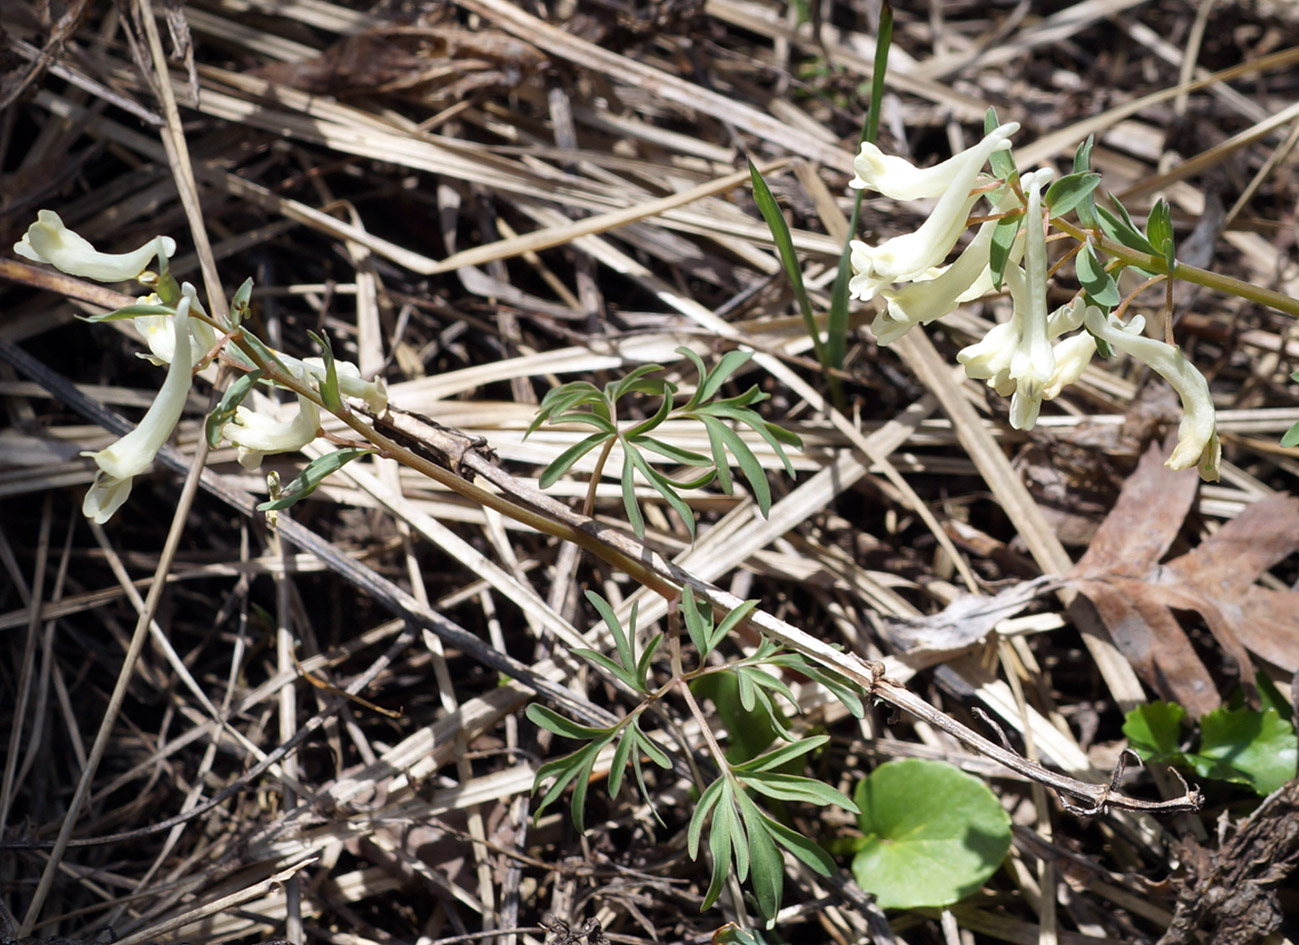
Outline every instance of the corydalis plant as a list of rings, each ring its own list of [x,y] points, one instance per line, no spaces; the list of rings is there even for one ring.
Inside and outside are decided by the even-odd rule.
[[[540,478],[540,488],[547,489],[589,452],[601,448],[591,479],[586,505],[588,516],[594,507],[595,488],[614,445],[621,449],[622,461],[620,480],[626,515],[638,538],[644,535],[644,518],[634,492],[637,472],[679,513],[693,537],[695,518],[679,490],[701,488],[716,479],[728,496],[734,491],[728,452],[746,479],[763,516],[770,508],[772,494],[760,461],[730,424],[739,423],[755,431],[774,449],[789,476],[795,475],[784,446],[802,447],[800,437],[763,418],[751,407],[769,397],[754,386],[732,398],[717,398],[723,383],[753,355],[746,351],[729,351],[711,371],[691,349],[683,346],[675,350],[693,363],[701,379],[685,405],[673,406],[677,385],[653,375],[665,369],[659,364],[646,364],[600,389],[586,381],[566,383],[548,392],[524,437],[531,434],[544,423],[585,425],[597,430],[564,451],[546,467]],[[703,425],[709,438],[711,457],[681,448],[650,434],[672,418],[695,420]],[[625,426],[619,425],[619,403],[632,393],[660,399],[652,416]],[[705,471],[688,480],[675,481],[651,465],[644,452],[651,452],[674,462]]]
[[[1214,408],[1205,379],[1172,344],[1141,336],[1144,319],[1121,320],[1128,303],[1120,298],[1114,275],[1129,262],[1119,256],[1102,266],[1095,249],[1103,238],[1164,260],[1166,272],[1155,273],[1132,267],[1148,279],[1166,278],[1176,267],[1171,223],[1163,201],[1154,207],[1144,234],[1116,200],[1116,214],[1095,205],[1093,193],[1101,178],[1089,169],[1090,140],[1078,149],[1073,173],[1053,183],[1050,168],[1019,175],[1009,146],[1017,123],[999,124],[990,108],[983,140],[933,168],[919,169],[902,158],[885,155],[873,144],[863,142],[851,186],[901,200],[937,198],[929,218],[916,231],[873,245],[852,241],[850,294],[865,301],[881,295],[888,305],[874,318],[872,329],[881,344],[891,344],[914,327],[948,315],[962,304],[1008,288],[1012,303],[1012,317],[957,354],[969,377],[983,380],[1001,395],[1012,397],[1010,421],[1013,428],[1027,430],[1036,425],[1041,405],[1078,379],[1096,351],[1116,348],[1150,366],[1178,391],[1184,409],[1178,444],[1167,464],[1176,470],[1198,465],[1201,477],[1216,482],[1221,452]],[[1073,211],[1084,228],[1074,264],[1081,289],[1069,303],[1051,312],[1046,303],[1049,279],[1048,230]],[[978,233],[952,265],[942,266],[967,224],[967,216],[982,197],[992,205]]]
[[[586,726],[535,703],[525,713],[535,724],[565,738],[584,743],[576,751],[540,766],[534,782],[533,793],[546,789],[535,811],[536,818],[572,784],[571,815],[576,828],[583,831],[586,798],[598,766],[608,765],[610,797],[617,796],[630,767],[643,800],[653,809],[641,762],[642,755],[664,770],[671,767],[671,758],[662,746],[680,726],[655,731],[644,726],[653,709],[662,714],[661,702],[675,695],[684,701],[701,728],[701,742],[708,754],[702,765],[691,765],[693,772],[713,771],[697,784],[700,794],[687,829],[687,848],[692,859],[700,858],[705,834],[712,861],[710,882],[701,907],[706,910],[718,899],[730,874],[750,884],[762,915],[772,920],[781,906],[784,871],[782,848],[821,876],[834,872],[833,859],[812,839],[790,828],[765,807],[771,801],[839,807],[858,814],[855,803],[835,787],[796,773],[807,756],[827,745],[828,735],[801,736],[791,731],[777,702],[798,711],[797,699],[780,674],[789,669],[826,687],[858,718],[864,717],[865,704],[849,681],[765,639],[753,653],[720,665],[707,657],[751,614],[757,603],[749,600],[715,623],[710,605],[696,599],[689,585],[684,588],[679,612],[699,663],[687,669],[682,656],[680,627],[674,627],[665,647],[665,634],[656,634],[638,651],[635,608],[625,628],[606,600],[588,590],[587,599],[597,610],[615,642],[611,655],[583,649],[573,651],[634,692],[636,704],[620,721],[604,729]],[[746,721],[771,733],[752,756],[741,760],[723,748],[704,720],[699,703],[701,684],[725,679]],[[693,752],[699,745],[681,744],[683,751]]]
[[[220,322],[205,311],[191,283],[178,284],[169,272],[169,259],[175,251],[175,241],[162,235],[125,254],[104,253],[66,226],[55,212],[43,209],[13,250],[21,257],[53,266],[67,274],[104,282],[138,281],[151,291],[131,306],[86,320],[94,322],[131,319],[149,347],[147,361],[168,368],[158,396],[136,428],[105,449],[82,454],[93,458],[98,469],[83,504],[83,513],[98,524],[106,523],[128,498],[134,478],[147,470],[181,418],[190,390],[193,370],[221,352],[227,364],[244,373],[231,387],[205,423],[208,445],[216,447],[223,438],[237,447],[240,463],[254,469],[265,454],[299,450],[316,437],[319,427],[319,404],[342,406],[341,396],[356,397],[378,412],[387,404],[384,381],[363,382],[355,365],[334,360],[326,339],[320,343],[325,357],[302,361],[274,352],[240,327],[252,291],[249,279],[235,295],[228,322]],[[267,383],[248,351],[297,382],[298,412],[286,421],[242,405],[258,382]],[[286,490],[284,499],[269,504],[281,509],[308,494],[327,474],[366,450],[342,450],[314,461]],[[236,337],[249,351],[227,344]],[[147,268],[157,260],[157,272]]]

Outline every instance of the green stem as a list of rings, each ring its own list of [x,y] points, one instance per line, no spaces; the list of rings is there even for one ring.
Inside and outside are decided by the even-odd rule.
[[[470,501],[495,511],[546,534],[575,543],[670,601],[678,596],[678,589],[641,562],[611,547],[580,528],[558,521],[479,486],[423,457],[381,433],[347,409],[334,414],[363,438],[378,448],[384,455],[430,478]],[[265,380],[309,399],[325,410],[329,409],[317,391],[277,365],[262,358],[254,346],[247,343],[240,334],[231,339],[244,356],[265,372]]]
[[[1299,317],[1299,299],[1228,276],[1182,263],[1175,263],[1171,270],[1163,258],[1131,249],[1094,232],[1089,232],[1061,218],[1054,218],[1051,224],[1080,242],[1092,242],[1107,254],[1128,264],[1238,297]]]

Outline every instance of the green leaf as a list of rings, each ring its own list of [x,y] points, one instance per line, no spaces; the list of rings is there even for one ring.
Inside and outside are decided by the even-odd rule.
[[[1081,225],[1089,229],[1095,229],[1097,225],[1094,197],[1094,193],[1088,193],[1076,207],[1077,217]],[[1089,135],[1087,139],[1078,146],[1075,153],[1073,168],[1073,173],[1083,173],[1091,170],[1090,161],[1091,153],[1094,142],[1094,135]]]
[[[628,520],[638,540],[644,539],[644,519],[636,500],[633,457],[635,453],[634,448],[629,444],[624,444],[624,457],[621,475],[621,488],[625,510]]]
[[[721,777],[716,780],[701,794],[688,828],[688,852],[692,860],[698,858],[700,840],[704,826],[708,824],[711,812],[721,798],[726,782],[726,777]]]
[[[1299,422],[1296,422],[1283,436],[1280,442],[1281,446],[1289,448],[1299,445]]]
[[[713,631],[711,641],[713,646],[731,633],[733,629],[741,624],[757,606],[758,600],[746,600],[727,614]]]
[[[1094,135],[1089,135],[1087,139],[1079,144],[1075,152],[1073,167],[1073,173],[1077,173],[1086,172],[1091,170],[1090,161],[1091,152],[1094,144]]]
[[[992,275],[994,288],[999,291],[1002,287],[1005,271],[1013,245],[1023,222],[1023,213],[1000,219],[994,228],[990,248],[990,271]]]
[[[746,709],[742,706],[739,694],[739,680],[734,671],[728,669],[703,675],[691,683],[691,690],[699,697],[711,699],[728,734],[724,748],[727,761],[734,766],[758,757],[779,737],[784,720],[779,725],[773,717],[776,713],[769,700],[760,703],[755,699],[756,711]]]
[[[976,891],[998,868],[1009,850],[1011,840],[1010,819],[985,783],[947,763],[913,759],[886,762],[860,783],[853,797],[861,811],[857,821],[868,841],[852,860],[852,872],[863,889],[874,894],[882,909],[946,906]]]
[[[620,790],[625,771],[629,764],[632,750],[638,745],[634,733],[634,722],[624,728],[615,750],[611,763],[608,784],[608,792],[611,799],[616,798]]]
[[[1113,213],[1100,206],[1095,207],[1102,231],[1112,239],[1131,249],[1159,258],[1160,254],[1136,227],[1127,211],[1116,197],[1110,194],[1110,199],[1117,209],[1119,214]],[[1154,270],[1134,265],[1130,268],[1149,277],[1158,274]]]
[[[239,326],[247,316],[250,308],[251,296],[254,285],[253,279],[249,277],[241,284],[232,297],[229,304],[230,322],[230,327],[234,328]]]
[[[756,503],[762,515],[766,518],[771,506],[771,494],[765,471],[752,451],[737,433],[729,427],[719,423],[717,432],[720,439],[729,450],[749,484]]]
[[[1147,217],[1147,237],[1156,251],[1156,255],[1162,256],[1170,273],[1175,266],[1175,239],[1169,204],[1161,197],[1153,205]]]
[[[701,415],[698,419],[703,423],[709,440],[710,449],[715,467],[719,484],[725,494],[729,495],[733,494],[733,484],[728,461],[725,444],[721,432],[725,425],[715,418]]]
[[[587,648],[575,648],[571,651],[576,655],[594,664],[621,681],[630,688],[636,691],[641,691],[641,687],[632,670],[625,667],[616,661],[601,653]]]
[[[663,749],[637,727],[635,733],[642,750],[653,763],[663,769],[671,769],[671,760]]]
[[[824,347],[817,328],[810,299],[805,288],[800,267],[788,225],[776,201],[756,165],[749,161],[749,166],[755,202],[770,231],[797,300],[806,330],[812,342],[817,361],[824,366],[828,364]]]
[[[88,316],[74,316],[79,320],[90,323],[98,323],[119,320],[130,319],[141,316],[162,315],[175,315],[174,307],[158,304],[134,303],[107,313]]]
[[[744,762],[733,765],[733,771],[738,775],[748,776],[755,773],[768,772],[783,768],[791,761],[820,748],[829,741],[829,736],[819,735],[805,738]]]
[[[1088,303],[1096,305],[1107,311],[1117,305],[1121,299],[1116,282],[1100,263],[1089,243],[1083,246],[1075,258],[1075,266],[1078,279],[1085,292]]]
[[[692,361],[700,377],[695,393],[682,409],[688,410],[698,405],[712,400],[732,373],[752,358],[752,352],[735,349],[726,353],[712,371],[707,370],[701,358],[690,348],[680,345],[675,352]]]
[[[715,903],[721,892],[731,868],[732,849],[738,864],[742,857],[745,867],[742,872],[737,869],[737,874],[742,881],[747,873],[747,846],[735,817],[733,793],[727,780],[723,777],[721,793],[715,808],[709,832],[709,849],[713,859],[711,880],[700,909],[704,912]]]
[[[1261,712],[1245,708],[1232,710],[1224,707],[1215,710],[1200,718],[1201,740],[1198,750],[1187,755],[1187,759],[1201,776],[1248,785],[1261,795],[1267,795],[1295,777],[1299,749],[1293,725],[1272,709]]]
[[[777,772],[759,772],[741,776],[741,782],[758,793],[779,800],[805,803],[817,806],[837,806],[855,813],[859,813],[855,804],[846,796],[832,786],[812,778]]]
[[[678,514],[688,529],[692,542],[695,536],[695,516],[689,506],[676,491],[678,487],[692,488],[695,483],[675,483],[649,465],[639,451],[633,449],[630,444],[624,443],[624,450],[632,450],[630,454],[632,463]],[[705,480],[713,478],[714,472],[710,469]]]
[[[1270,678],[1260,671],[1255,673],[1255,681],[1259,696],[1262,709],[1274,709],[1283,720],[1294,722],[1294,708],[1280,692]],[[1238,708],[1233,703],[1230,708]]]
[[[636,666],[635,645],[635,632],[638,604],[634,602],[629,620],[630,632],[624,630],[612,606],[602,596],[588,589],[584,596],[599,614],[614,640],[620,663],[629,670]]]
[[[237,409],[252,391],[255,385],[266,372],[260,369],[241,375],[225,391],[219,404],[205,419],[205,435],[209,448],[215,449],[220,442],[222,427],[235,417]]]
[[[712,638],[712,609],[706,604],[701,605],[694,596],[693,589],[688,583],[683,588],[680,609],[689,637],[699,656],[701,663],[714,647],[717,641]]]
[[[1063,216],[1075,208],[1094,192],[1101,179],[1101,174],[1089,171],[1067,175],[1053,182],[1049,187],[1044,197],[1044,201],[1053,216]]]
[[[863,718],[865,714],[865,705],[860,696],[861,687],[844,677],[827,670],[798,653],[782,653],[771,659],[772,664],[793,669],[807,676],[827,689],[839,699],[854,717]]]
[[[1177,703],[1156,702],[1136,707],[1126,713],[1122,731],[1128,739],[1129,745],[1144,761],[1174,764],[1182,760],[1180,749],[1180,725],[1186,715],[1185,709]]]
[[[775,841],[791,852],[798,859],[820,874],[826,876],[833,874],[836,868],[832,858],[815,842],[768,817],[767,826]]]
[[[526,717],[540,727],[566,738],[585,741],[607,733],[608,729],[584,726],[565,717],[538,703],[531,703],[525,711]]]
[[[709,457],[674,445],[646,435],[634,437],[634,442],[645,449],[654,452],[680,464],[694,466],[707,466],[712,462]]]
[[[605,432],[598,432],[588,436],[565,450],[544,469],[539,479],[539,485],[542,490],[547,489],[567,473],[579,459],[610,438]]]
[[[584,813],[586,797],[593,774],[595,764],[601,751],[612,741],[613,733],[608,734],[575,753],[582,760],[574,782],[574,789],[570,804],[571,818],[575,828],[580,833],[585,832]]]
[[[643,692],[648,692],[649,686],[649,673],[656,651],[665,638],[660,632],[650,639],[646,648],[638,660],[636,666],[636,676],[639,683],[639,689]]]
[[[720,929],[714,932],[711,940],[713,945],[769,945],[757,930],[743,929],[732,923],[728,923]]]
[[[789,704],[795,707],[798,705],[796,697],[785,683],[773,675],[753,665],[740,665],[737,670],[742,678],[750,680],[755,687],[777,693]]]
[[[587,745],[573,753],[543,764],[537,771],[532,790],[534,794],[539,790],[542,784],[553,779],[553,783],[538,804],[534,813],[534,821],[554,802],[567,786],[582,775],[587,763],[592,757],[591,746]]]
[[[652,392],[675,391],[675,387],[662,379],[650,379],[648,375],[664,371],[664,366],[657,364],[645,364],[639,366],[622,378],[607,386],[605,396],[612,402],[616,402],[629,393],[636,391],[643,392]]]
[[[282,510],[311,495],[324,479],[358,457],[377,451],[367,448],[343,448],[313,459],[293,481],[286,487],[278,500],[259,504],[256,510],[263,511]]]
[[[747,795],[741,792],[736,797],[748,840],[748,850],[751,862],[750,884],[758,903],[760,913],[769,921],[773,920],[779,910],[782,896],[784,877],[784,866],[782,857],[767,827],[768,820]]]
[[[893,33],[893,10],[888,0],[884,0],[881,5],[873,64],[871,95],[867,119],[864,131],[864,140],[874,143],[877,139],[881,110],[884,83],[887,72],[887,62]]]
[[[308,330],[308,334],[321,350],[326,372],[325,379],[317,381],[322,400],[328,409],[336,413],[345,410],[340,393],[338,383],[337,369],[331,343],[326,332],[317,333]]]
[[[1004,180],[1009,180],[1018,176],[1018,173],[1014,159],[1009,149],[994,151],[990,157],[990,166],[994,175]],[[998,118],[995,108],[989,107],[985,115],[985,135],[989,134],[1001,124]]]

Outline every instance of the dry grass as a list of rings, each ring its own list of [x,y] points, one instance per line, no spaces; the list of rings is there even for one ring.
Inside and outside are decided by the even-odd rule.
[[[955,372],[951,356],[995,316],[974,306],[885,350],[861,328],[849,342],[847,416],[829,407],[742,167],[752,157],[785,205],[811,286],[826,295],[846,226],[846,185],[870,71],[876,3],[825,4],[818,31],[786,4],[732,0],[555,5],[543,21],[529,5],[473,0],[444,5],[353,0],[204,0],[116,5],[5,0],[0,125],[0,242],[9,246],[46,206],[104,248],[128,248],[161,231],[179,239],[178,274],[204,286],[213,307],[251,275],[262,336],[300,355],[321,326],[364,373],[386,375],[394,404],[489,441],[506,470],[529,478],[582,432],[523,433],[546,389],[566,379],[604,380],[687,344],[705,356],[743,344],[758,352],[743,380],[771,392],[770,413],[804,436],[793,482],[755,436],[777,500],[767,520],[747,495],[691,494],[702,527],[697,541],[647,489],[649,545],[687,571],[863,657],[896,656],[882,621],[935,613],[964,592],[1071,569],[1149,442],[1177,418],[1162,387],[1125,367],[1097,362],[1030,435],[1009,430],[1005,405]],[[116,684],[125,698],[70,834],[93,843],[0,851],[0,899],[23,934],[136,941],[418,943],[498,929],[497,943],[541,942],[540,918],[597,919],[613,942],[703,942],[732,912],[697,913],[708,871],[685,856],[683,829],[693,804],[684,781],[658,780],[662,828],[638,804],[593,789],[584,837],[554,808],[533,824],[529,790],[538,759],[560,752],[518,714],[539,685],[615,711],[619,701],[567,654],[601,633],[579,592],[594,587],[651,625],[668,604],[600,564],[387,462],[358,463],[325,485],[277,536],[249,509],[266,484],[219,449],[191,506],[180,485],[203,434],[199,397],[178,432],[174,469],[161,461],[106,530],[85,525],[79,505],[93,466],[77,454],[109,443],[103,408],[137,418],[158,383],[126,321],[87,327],[72,316],[113,307],[113,296],[2,259],[0,338],[60,375],[37,387],[0,346],[0,540],[4,773],[0,825],[5,841],[52,841],[61,829]],[[900,4],[881,136],[890,149],[925,162],[970,142],[988,105],[1021,124],[1019,164],[1067,166],[1075,145],[1092,132],[1105,185],[1138,210],[1163,193],[1184,244],[1199,233],[1201,264],[1295,295],[1297,8],[1269,0],[1025,2]],[[792,942],[1155,942],[1173,919],[1178,842],[1207,836],[1240,795],[1215,796],[1203,816],[1073,818],[1020,779],[929,726],[881,714],[860,727],[808,692],[809,718],[836,737],[832,763],[846,790],[878,761],[898,756],[942,757],[988,778],[1018,826],[1012,856],[983,892],[945,914],[890,914],[892,933],[845,871],[828,884],[790,867],[780,934]],[[1122,745],[1121,712],[1154,696],[1084,604],[1065,591],[959,645],[888,663],[893,677],[982,732],[970,708],[986,710],[1019,749],[1083,780],[1104,783]],[[1298,344],[1290,317],[1202,291],[1178,291],[1178,339],[1211,378],[1227,452],[1221,485],[1201,487],[1181,540],[1193,543],[1262,498],[1295,488],[1296,452],[1276,445],[1299,411],[1288,376]],[[910,211],[879,200],[862,217],[871,238],[912,228]],[[1236,680],[1212,638],[1187,626],[1224,697]],[[852,824],[801,810],[797,824],[814,837],[846,833]],[[575,504],[586,491],[582,464],[550,494]],[[620,521],[617,481],[598,488],[598,515]],[[504,681],[490,653],[505,654],[532,672]],[[673,443],[701,449],[697,430],[668,427]],[[1295,575],[1284,563],[1263,584],[1284,589]],[[1295,665],[1264,665],[1287,691]],[[160,553],[178,507],[175,550]],[[300,458],[275,458],[287,481]]]

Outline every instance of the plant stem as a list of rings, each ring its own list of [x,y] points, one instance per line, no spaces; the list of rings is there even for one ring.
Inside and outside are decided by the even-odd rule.
[[[334,414],[367,441],[380,449],[384,455],[430,478],[470,501],[496,511],[543,533],[575,543],[669,600],[678,596],[678,588],[644,564],[612,547],[583,530],[511,501],[502,495],[492,492],[433,462],[386,436],[348,409]],[[329,411],[317,390],[261,356],[255,348],[237,335],[232,340],[252,363],[265,371],[265,380],[305,397]]]
[[[1171,270],[1163,258],[1131,249],[1094,232],[1089,232],[1062,218],[1054,218],[1051,223],[1080,242],[1092,242],[1109,255],[1125,263],[1241,298],[1299,317],[1299,299],[1222,274],[1181,263],[1175,263]]]

